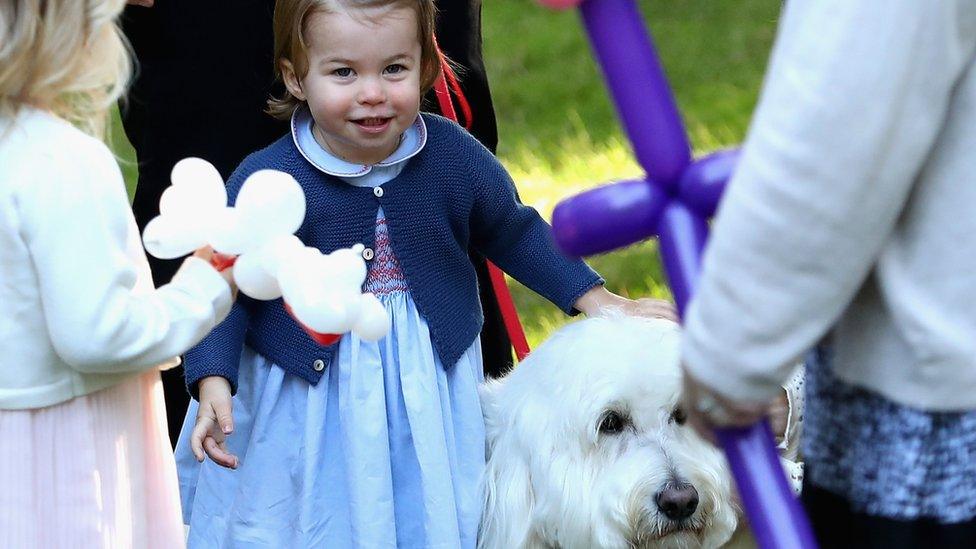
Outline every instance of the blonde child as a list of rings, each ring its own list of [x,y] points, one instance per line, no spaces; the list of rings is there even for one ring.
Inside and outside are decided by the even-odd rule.
[[[286,314],[281,302],[242,301],[219,328],[186,356],[187,382],[200,404],[189,413],[176,451],[190,547],[474,547],[480,515],[479,479],[485,460],[484,429],[477,388],[483,370],[478,335],[482,320],[474,269],[466,252],[472,246],[565,311],[593,314],[611,303],[640,314],[674,316],[670,305],[653,301],[633,302],[606,292],[598,275],[581,262],[566,259],[554,248],[548,227],[533,209],[520,204],[511,180],[494,156],[453,122],[419,112],[421,94],[430,88],[440,68],[432,39],[434,12],[432,1],[278,0],[275,13],[276,59],[288,93],[270,105],[272,113],[291,120],[292,133],[246,159],[227,183],[232,197],[249,174],[264,167],[288,171],[303,185],[308,203],[306,222],[297,235],[325,252],[363,242],[370,273],[365,286],[383,301],[393,325],[388,337],[373,344],[349,334],[327,349],[315,345]]]
[[[123,0],[10,0],[0,3],[0,353],[4,358],[0,370],[0,547],[181,547],[183,543],[174,461],[168,446],[158,368],[200,340],[230,310],[232,294],[228,281],[207,264],[207,250],[186,261],[173,283],[154,291],[116,160],[100,139],[108,108],[119,97],[129,72],[129,60],[114,23],[123,6]]]

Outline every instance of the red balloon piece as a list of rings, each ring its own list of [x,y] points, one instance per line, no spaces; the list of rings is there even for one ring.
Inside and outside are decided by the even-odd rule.
[[[300,327],[302,327],[315,342],[322,346],[328,346],[338,342],[341,338],[341,334],[330,334],[317,332],[306,325],[299,320],[287,302],[284,302],[284,308]]]

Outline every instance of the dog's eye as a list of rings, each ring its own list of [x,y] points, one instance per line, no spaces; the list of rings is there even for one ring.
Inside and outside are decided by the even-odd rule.
[[[603,415],[599,427],[600,434],[616,434],[623,430],[625,424],[625,420],[618,412],[612,411],[608,411]]]
[[[684,425],[687,419],[685,411],[680,406],[676,406],[669,417],[669,421],[673,422],[679,425]]]

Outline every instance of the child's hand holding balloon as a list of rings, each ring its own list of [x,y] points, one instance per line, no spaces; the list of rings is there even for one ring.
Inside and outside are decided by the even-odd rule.
[[[206,246],[195,251],[192,255],[212,265],[230,286],[233,298],[235,299],[238,291],[238,287],[234,279],[234,274],[233,265],[236,259],[235,257],[216,253],[211,246]]]

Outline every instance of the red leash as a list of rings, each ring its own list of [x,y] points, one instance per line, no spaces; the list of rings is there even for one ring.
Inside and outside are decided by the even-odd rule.
[[[496,295],[496,299],[508,334],[518,360],[522,361],[530,351],[520,319],[502,271],[491,262],[486,260],[491,283]],[[460,123],[452,100],[452,90],[465,118],[464,128],[470,129],[473,118],[471,109],[449,64],[438,48],[438,53],[441,60],[442,74],[435,82],[434,87],[441,112],[445,117]]]

